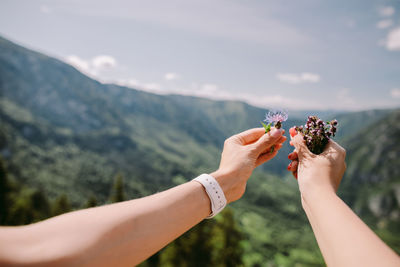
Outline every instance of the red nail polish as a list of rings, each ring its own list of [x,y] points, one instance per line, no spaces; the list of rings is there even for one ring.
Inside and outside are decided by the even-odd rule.
[[[290,163],[287,167],[288,170],[290,170],[292,166],[292,163]]]
[[[297,132],[295,128],[296,127],[293,127],[289,129],[289,132],[292,137],[294,137],[296,134],[297,136]]]

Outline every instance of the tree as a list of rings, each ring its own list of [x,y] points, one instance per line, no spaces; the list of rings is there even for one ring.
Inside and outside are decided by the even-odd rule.
[[[10,187],[7,175],[7,172],[5,164],[2,158],[0,156],[0,225],[2,225],[6,224],[7,217],[9,212],[8,211],[10,203],[9,199],[9,195]]]
[[[47,198],[43,191],[39,190],[34,190],[30,196],[30,209],[33,215],[33,222],[43,220],[51,216],[51,209]]]
[[[212,242],[212,238],[213,230],[216,224],[215,220],[204,220],[196,226],[170,244],[161,254],[161,264],[158,266],[177,266],[186,267],[215,266],[213,261],[212,254],[215,245]]]
[[[124,190],[123,177],[121,173],[117,173],[117,174],[114,178],[114,182],[111,193],[110,200],[112,203],[121,202],[125,200],[126,198]]]
[[[201,222],[182,236],[177,239],[162,251],[160,256],[161,258],[159,265],[153,265],[148,261],[141,266],[165,266],[169,267],[176,266],[186,267],[209,266],[219,266],[224,267],[239,266],[243,266],[243,250],[241,243],[243,236],[235,221],[234,217],[233,210],[227,207],[220,215],[211,220],[205,220]]]
[[[88,208],[95,207],[98,205],[96,197],[92,194],[93,195],[90,195],[87,201],[85,206],[84,207],[84,208]]]
[[[71,211],[72,209],[69,201],[67,195],[63,194],[62,195],[58,197],[55,201],[53,205],[52,215],[55,216]]]
[[[220,217],[217,224],[216,230],[221,232],[222,241],[220,245],[222,245],[218,251],[217,258],[218,265],[228,267],[243,266],[243,260],[242,262],[243,253],[243,249],[241,245],[241,241],[243,240],[243,234],[239,229],[235,221],[233,211],[231,208],[227,207],[224,211],[221,212],[222,218]],[[215,236],[219,236],[216,233]]]
[[[12,205],[9,206],[8,217],[6,223],[8,225],[23,225],[28,224],[42,220],[47,218],[51,215],[49,202],[43,192],[39,190],[22,187],[22,188],[18,185],[19,189],[17,194],[13,197]]]

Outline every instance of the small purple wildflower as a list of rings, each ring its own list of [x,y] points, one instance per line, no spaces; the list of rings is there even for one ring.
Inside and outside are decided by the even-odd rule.
[[[264,121],[270,124],[274,123],[275,128],[279,129],[281,126],[282,122],[286,121],[288,118],[288,114],[286,111],[280,110],[276,110],[272,111],[269,111],[266,115],[266,117]]]
[[[280,110],[277,110],[273,111],[269,111],[266,115],[264,122],[268,123],[266,124],[262,122],[261,123],[265,129],[265,133],[268,133],[271,129],[272,124],[274,123],[273,127],[277,128],[275,129],[280,129],[282,126],[282,122],[286,121],[288,118],[288,114],[286,111]],[[275,148],[275,146],[272,146],[270,150],[271,153],[273,153]]]

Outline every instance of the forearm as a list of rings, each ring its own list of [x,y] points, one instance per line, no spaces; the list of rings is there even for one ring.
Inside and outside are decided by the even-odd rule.
[[[2,229],[3,246],[7,242],[8,248],[4,247],[8,253],[9,258],[19,260],[19,264],[28,263],[42,265],[71,265],[102,266],[132,266],[139,263],[166,245],[205,218],[210,212],[210,202],[201,184],[193,181],[160,193],[144,198],[96,208],[69,213],[35,224],[15,229]],[[22,242],[25,238],[30,243]],[[1,253],[0,257],[8,257]]]
[[[322,233],[321,230],[316,223],[316,221],[311,212],[305,201],[302,196],[302,200],[301,198],[303,208],[306,214],[312,229],[314,233],[314,235],[316,239],[321,252],[326,262],[330,262],[332,261],[328,258],[330,257],[329,250],[325,247],[328,243]]]
[[[333,191],[326,192],[320,191],[303,197],[303,207],[312,226],[322,253],[328,266],[399,266],[400,260],[398,256],[369,229],[367,225],[360,220],[357,216]]]

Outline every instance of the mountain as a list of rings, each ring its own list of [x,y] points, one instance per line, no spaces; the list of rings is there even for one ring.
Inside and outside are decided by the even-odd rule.
[[[264,118],[265,110],[251,106],[242,102],[226,101],[215,101],[194,97],[174,95],[162,96],[110,84],[102,84],[87,77],[72,67],[58,60],[24,48],[1,37],[0,42],[0,87],[2,122],[8,133],[16,132],[16,137],[23,139],[17,145],[35,144],[38,154],[11,157],[11,166],[18,157],[28,164],[34,164],[28,158],[33,156],[41,158],[37,162],[52,162],[50,166],[32,177],[32,173],[21,173],[22,178],[26,183],[47,188],[51,196],[55,196],[64,188],[77,194],[72,198],[76,203],[82,194],[79,188],[86,192],[89,178],[81,179],[88,173],[96,174],[96,178],[92,178],[94,186],[89,188],[99,189],[91,193],[98,194],[105,187],[114,172],[130,173],[133,193],[140,191],[148,193],[157,191],[170,185],[173,178],[180,175],[188,179],[203,171],[210,171],[217,168],[219,155],[225,138],[249,128],[261,126],[260,121]],[[286,163],[282,160],[287,157],[282,153],[277,159],[269,164],[275,173],[282,173]],[[24,150],[9,140],[2,143],[11,147],[2,147],[7,153],[18,154]],[[74,168],[75,172],[64,172],[67,166],[61,167],[70,158],[80,158]],[[53,144],[62,145],[62,149],[57,150],[57,157],[50,152],[55,148]],[[98,154],[104,158],[100,168],[90,163],[99,161]],[[60,187],[55,185],[59,180],[68,181]],[[28,169],[40,169],[39,166],[32,165]],[[293,120],[286,123],[293,125],[298,122]],[[287,145],[283,150],[290,151]]]
[[[238,101],[216,101],[195,97],[175,95],[157,95],[111,84],[103,84],[89,78],[63,62],[20,46],[0,37],[0,154],[6,163],[10,179],[27,187],[38,189],[52,201],[65,193],[74,208],[82,207],[90,196],[95,196],[101,205],[107,202],[115,174],[124,176],[125,190],[129,198],[136,198],[156,192],[188,180],[203,172],[209,172],[217,169],[219,157],[225,138],[249,128],[259,127],[267,111]],[[321,266],[323,262],[305,215],[301,209],[296,181],[286,173],[287,155],[292,149],[287,143],[274,160],[257,169],[249,183],[244,198],[233,205],[236,221],[244,233],[244,261],[247,266],[267,265],[290,266]],[[400,234],[392,229],[398,215],[398,190],[396,185],[399,181],[397,166],[399,133],[395,123],[398,118],[398,110],[372,110],[359,112],[328,112],[307,111],[307,114],[318,114],[325,119],[338,118],[340,126],[337,140],[348,150],[348,171],[340,190],[348,203],[396,249],[400,249],[398,241]],[[304,124],[304,111],[290,111],[290,119],[283,124],[287,131],[290,126]],[[371,131],[376,128],[385,130]]]
[[[361,130],[359,135],[351,137],[346,141],[347,153],[352,156],[348,160],[348,167],[343,184],[343,193],[346,200],[361,214],[370,215],[381,220],[393,220],[400,223],[400,170],[394,166],[400,166],[400,127],[398,123],[400,119],[400,110],[395,110],[372,125]]]

